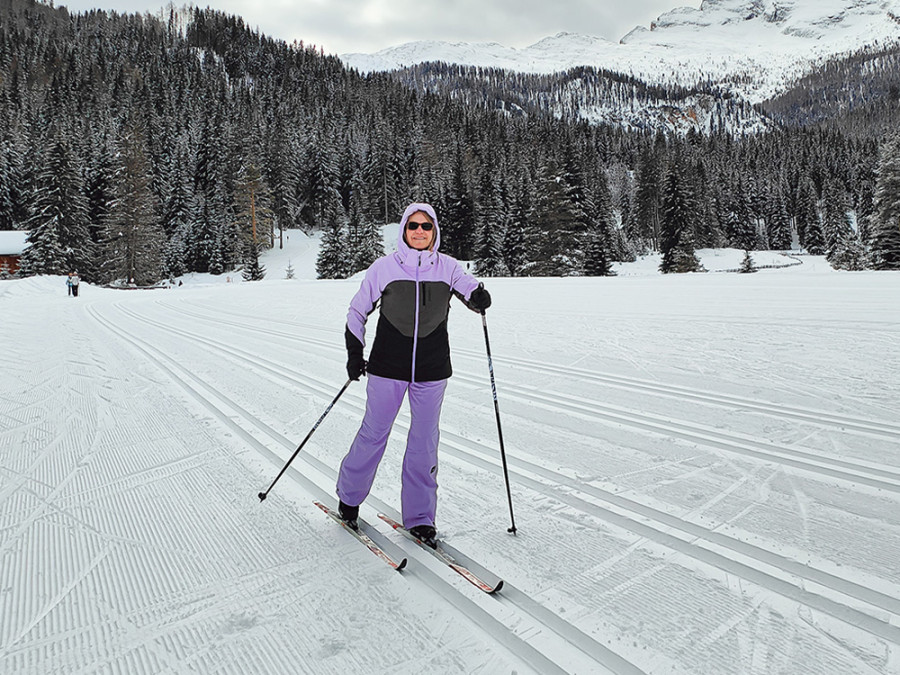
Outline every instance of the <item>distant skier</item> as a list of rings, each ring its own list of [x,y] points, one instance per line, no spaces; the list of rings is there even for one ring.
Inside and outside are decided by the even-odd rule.
[[[480,312],[491,306],[490,294],[454,258],[438,252],[440,238],[437,217],[430,204],[410,203],[402,216],[396,251],[373,262],[350,305],[344,337],[348,353],[347,374],[352,380],[368,374],[366,411],[359,430],[340,468],[337,484],[340,516],[355,529],[359,507],[370,491],[394,421],[408,391],[411,419],[403,465],[401,498],[403,526],[429,546],[435,546],[439,420],[447,379],[452,374],[447,324],[451,295],[455,294],[473,311]],[[363,356],[366,320],[380,300],[382,306],[368,363]]]
[[[73,295],[72,281],[73,273],[70,272],[67,276],[66,281],[68,297]]]
[[[69,278],[70,289],[71,293],[74,297],[78,297],[79,286],[80,284],[80,279],[77,272],[73,272]]]

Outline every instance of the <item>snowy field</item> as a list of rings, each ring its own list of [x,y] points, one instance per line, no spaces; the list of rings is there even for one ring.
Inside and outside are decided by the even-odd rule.
[[[69,298],[62,277],[0,282],[0,673],[268,673],[279,674],[564,673],[897,675],[900,660],[900,273],[832,273],[821,259],[759,255],[758,264],[804,263],[747,275],[712,272],[739,266],[740,252],[703,251],[708,274],[662,277],[651,258],[621,267],[615,279],[488,279],[495,305],[487,313],[518,534],[512,537],[480,317],[454,302],[450,322],[454,367],[443,412],[438,530],[475,570],[506,582],[500,594],[488,596],[390,530],[377,513],[398,517],[400,461],[408,419],[401,413],[374,489],[360,513],[389,552],[409,557],[408,569],[397,574],[316,508],[313,499],[334,503],[335,471],[358,426],[365,401],[362,383],[352,384],[264,503],[257,499],[344,383],[343,316],[359,281],[314,281],[315,241],[293,232],[286,248],[266,256],[267,279],[253,284],[196,274],[172,289],[116,292],[83,284],[80,298]],[[283,279],[289,258],[298,278]]]

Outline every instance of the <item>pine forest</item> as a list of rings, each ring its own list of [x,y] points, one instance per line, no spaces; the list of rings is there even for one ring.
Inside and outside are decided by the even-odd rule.
[[[293,228],[323,232],[317,273],[323,278],[347,278],[383,254],[381,226],[396,221],[409,201],[430,201],[440,217],[442,252],[474,263],[479,276],[608,276],[612,263],[652,252],[662,253],[662,273],[700,271],[696,248],[791,249],[825,256],[836,269],[900,269],[900,137],[891,136],[900,116],[900,50],[862,51],[806,77],[776,99],[754,107],[702,82],[693,89],[653,87],[615,73],[585,68],[543,77],[433,63],[392,73],[360,74],[310,45],[273,40],[247,27],[240,18],[207,9],[170,9],[165,17],[96,11],[77,15],[33,0],[0,0],[0,229],[29,231],[19,275],[79,273],[89,283],[149,285],[190,272],[229,273],[239,268],[245,279],[261,279],[260,250],[278,245],[282,231]],[[665,108],[666,115],[590,119],[598,101],[622,110]],[[708,111],[706,127],[672,124],[672,117],[689,120],[698,104]]]

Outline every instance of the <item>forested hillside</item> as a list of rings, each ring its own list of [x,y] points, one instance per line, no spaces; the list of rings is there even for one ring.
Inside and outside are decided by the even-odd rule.
[[[886,48],[864,49],[846,58],[830,60],[820,69],[803,77],[786,92],[762,105],[766,113],[781,122],[793,126],[820,125],[842,129],[845,133],[863,138],[882,135],[900,127],[900,46],[894,45]]]
[[[240,18],[208,10],[173,11],[165,18],[96,12],[77,15],[29,0],[1,0],[0,5],[0,229],[29,229],[30,243],[22,262],[22,274],[61,273],[76,269],[89,281],[146,284],[190,271],[224,272],[240,265],[252,271],[260,247],[275,245],[280,228],[325,229],[321,276],[342,277],[366,266],[380,251],[378,226],[396,220],[408,200],[426,200],[438,208],[444,252],[475,261],[480,275],[597,275],[609,273],[609,262],[653,249],[669,254],[667,272],[692,269],[693,247],[788,248],[793,231],[809,252],[827,253],[837,266],[855,267],[892,260],[871,248],[883,240],[876,212],[876,172],[883,131],[846,133],[835,127],[765,124],[753,133],[715,122],[701,132],[583,120],[554,112],[542,99],[561,96],[558,89],[531,92],[527,85],[509,105],[496,106],[493,93],[481,99],[447,94],[447,69],[431,69],[427,86],[416,87],[394,75],[360,75],[310,46],[275,41],[245,26]],[[666,98],[664,93],[610,74],[593,74],[598,91],[610,80],[618,96]],[[491,73],[491,80],[515,87],[528,80]],[[714,101],[725,116],[729,103]],[[675,101],[670,114],[685,115]]]

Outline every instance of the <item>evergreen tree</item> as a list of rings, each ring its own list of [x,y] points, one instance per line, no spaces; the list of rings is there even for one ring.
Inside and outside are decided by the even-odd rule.
[[[29,244],[22,256],[20,274],[24,276],[39,274],[64,274],[77,270],[87,280],[93,280],[97,271],[89,267],[94,258],[88,230],[88,210],[81,175],[77,168],[77,161],[69,144],[58,132],[37,178],[35,193],[34,215],[27,224],[30,232],[26,240]]]
[[[259,255],[259,251],[262,246],[254,244],[249,247],[244,263],[244,267],[242,273],[242,278],[246,281],[255,281],[262,280],[265,276],[266,271],[264,266],[260,264]]]
[[[754,273],[758,271],[749,250],[745,250],[743,259],[740,267],[738,271],[740,273]]]
[[[808,176],[804,176],[801,180],[798,189],[796,221],[801,244],[810,254],[817,255],[823,254],[825,245],[818,208],[818,201],[814,184]]]
[[[176,140],[170,173],[170,184],[166,200],[163,206],[162,226],[166,236],[166,242],[163,249],[165,275],[171,277],[181,276],[190,270],[190,260],[189,243],[192,239],[192,229],[195,222],[195,204],[193,188],[193,163],[191,159],[187,136],[183,134]]]
[[[510,274],[514,276],[520,276],[526,266],[529,247],[527,239],[529,230],[528,215],[531,210],[529,195],[530,191],[526,176],[522,175],[513,188],[512,202],[504,234],[503,250],[505,263]]]
[[[99,257],[93,261],[91,267],[98,271],[98,280],[109,281],[105,276],[104,268],[107,264],[104,240],[108,223],[117,199],[117,167],[119,163],[117,156],[118,151],[111,130],[101,129],[92,149],[92,155],[86,178],[86,184],[88,211],[88,233],[94,249]]]
[[[505,254],[503,247],[506,220],[503,205],[500,198],[501,189],[498,178],[501,172],[495,161],[485,161],[482,171],[478,202],[476,209],[476,243],[474,253],[475,270],[479,276],[509,276],[509,271],[505,262]]]
[[[199,141],[194,183],[194,190],[197,205],[194,214],[195,218],[188,243],[189,253],[189,266],[192,271],[220,274],[225,270],[227,244],[224,240],[222,224],[230,220],[227,215],[225,176],[225,157],[222,142],[223,131],[221,121],[212,112],[205,122]]]
[[[239,171],[235,185],[234,201],[235,215],[234,227],[237,231],[241,258],[245,261],[252,258],[258,258],[259,252],[270,247],[274,234],[274,214],[270,207],[271,197],[268,187],[259,169],[252,163],[243,167]]]
[[[655,147],[645,147],[637,169],[634,204],[634,213],[636,234],[652,251],[661,250],[660,233],[661,229],[663,188],[665,169],[665,142],[661,135],[657,137]]]
[[[837,180],[831,179],[826,184],[823,214],[823,230],[826,258],[833,263],[833,259],[839,249],[843,250],[841,255],[846,255],[846,248],[850,241],[856,237],[850,216],[851,207],[846,193]]]
[[[775,250],[789,250],[792,244],[791,227],[783,191],[780,186],[770,191],[771,199],[769,205],[769,212],[767,220],[768,248]]]
[[[751,207],[749,195],[742,180],[738,178],[734,184],[731,196],[731,205],[726,224],[726,233],[729,245],[746,251],[758,249],[758,231]]]
[[[697,212],[694,196],[687,181],[682,174],[681,160],[676,159],[670,166],[665,179],[662,207],[662,216],[660,236],[660,250],[663,255],[659,270],[663,273],[680,273],[702,271],[702,267],[695,254],[692,236]]]
[[[851,229],[843,234],[841,238],[837,241],[828,258],[829,262],[834,269],[852,271],[857,271],[866,269],[867,265],[867,258],[865,249],[856,232]]]
[[[900,269],[900,134],[895,134],[882,147],[879,160],[875,193],[875,210],[870,239],[870,251],[873,268],[879,270],[893,270]]]
[[[317,279],[336,279],[345,278],[349,275],[346,234],[346,218],[337,192],[333,192],[328,200],[327,215],[328,226],[325,230],[320,247],[316,264]]]
[[[509,271],[506,265],[503,247],[503,233],[496,227],[486,224],[480,228],[478,244],[476,248],[475,263],[475,270],[478,275],[492,277],[509,275]]]
[[[269,174],[268,182],[272,189],[272,208],[274,216],[274,226],[283,234],[284,230],[299,227],[301,207],[296,196],[300,180],[298,163],[299,149],[294,135],[287,132],[283,125],[279,124],[276,129],[269,154],[270,158],[268,165]]]
[[[291,280],[295,278],[295,271],[290,260],[289,260],[287,266],[285,270],[285,279]]]
[[[324,227],[331,211],[331,201],[335,192],[339,192],[340,185],[336,133],[333,123],[327,121],[319,136],[307,147],[306,157],[301,167],[299,203],[306,206],[301,212],[306,224],[313,228]]]
[[[535,185],[536,195],[528,219],[530,228],[527,237],[530,247],[527,273],[532,276],[567,276],[581,273],[584,263],[584,243],[581,237],[587,228],[587,215],[583,204],[574,199],[571,178],[554,158],[549,158],[547,162],[539,168]]]
[[[448,194],[445,199],[446,207],[444,212],[438,216],[441,229],[441,250],[455,258],[467,260],[472,259],[475,236],[475,206],[473,192],[466,178],[468,173],[467,164],[463,148],[457,143]]]
[[[120,142],[120,166],[117,175],[116,199],[106,220],[106,235],[104,239],[104,264],[102,272],[103,280],[107,282],[120,279],[130,284],[148,285],[158,280],[162,274],[163,264],[162,248],[164,239],[156,211],[155,195],[151,188],[151,174],[146,153],[146,139],[141,129],[133,128],[125,132]]]
[[[7,130],[0,139],[0,230],[11,230],[19,228],[25,209],[23,202],[24,192],[21,180],[22,160],[16,141],[11,132]]]
[[[371,132],[369,148],[363,169],[364,183],[366,187],[366,198],[367,214],[375,223],[386,224],[402,209],[398,192],[399,161],[395,154],[393,136],[387,124],[382,121],[373,121]]]
[[[384,255],[383,237],[381,231],[369,217],[360,202],[361,198],[361,184],[358,188],[352,189],[350,200],[350,210],[348,216],[348,236],[349,240],[347,245],[349,261],[348,275],[352,275],[359,271],[367,269],[373,262]]]
[[[615,219],[612,209],[612,202],[605,174],[601,170],[595,182],[594,195],[591,201],[594,206],[591,220],[587,227],[586,240],[584,247],[585,252],[583,273],[587,276],[609,276],[614,275],[611,265],[610,254],[612,234],[615,229]]]

